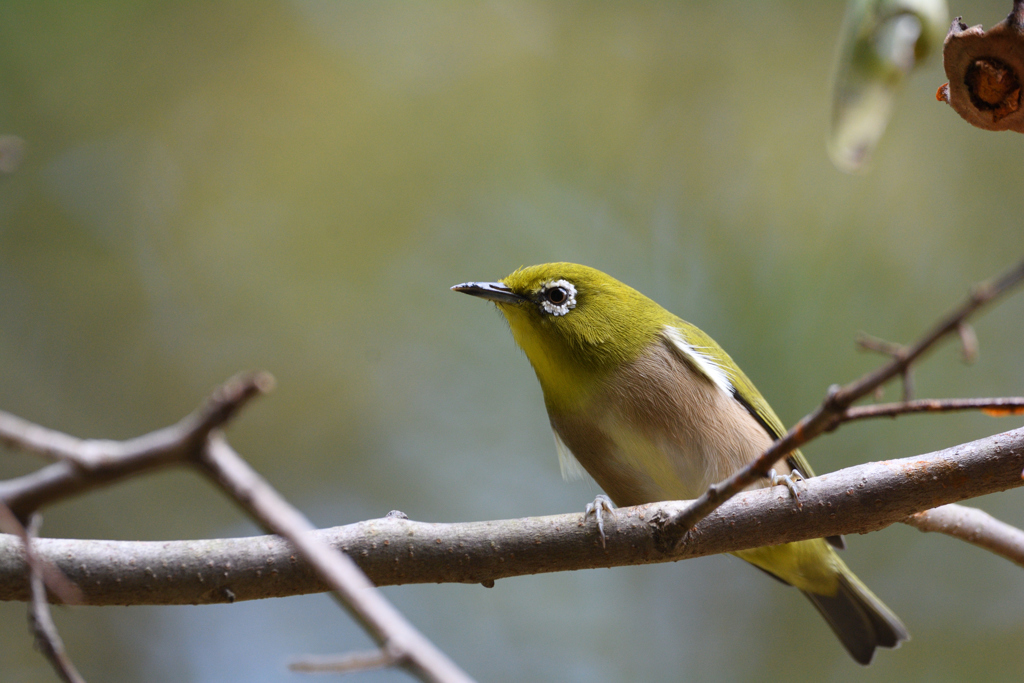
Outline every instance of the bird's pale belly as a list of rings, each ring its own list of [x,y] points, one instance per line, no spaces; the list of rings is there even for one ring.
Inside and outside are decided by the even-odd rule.
[[[557,402],[547,402],[552,426],[578,462],[619,506],[659,501],[696,498],[711,484],[721,481],[762,453],[773,441],[769,434],[734,396],[680,360],[666,345],[656,345],[645,355],[615,371],[585,404],[563,411],[554,407]],[[778,472],[789,473],[785,463],[779,463]]]
[[[747,434],[735,435],[718,434],[710,441],[694,436],[692,430],[639,429],[611,413],[596,415],[592,413],[585,420],[551,420],[555,430],[582,466],[617,505],[624,506],[667,500],[694,499],[709,486],[725,478],[761,453],[770,442],[767,436],[758,443],[751,443]],[[788,467],[781,462],[780,473],[787,473]]]

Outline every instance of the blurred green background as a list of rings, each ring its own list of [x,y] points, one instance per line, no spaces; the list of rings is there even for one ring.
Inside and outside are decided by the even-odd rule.
[[[457,282],[499,278],[521,265],[568,259],[606,270],[708,331],[733,355],[789,424],[814,407],[831,383],[849,381],[880,361],[853,348],[859,329],[896,341],[911,340],[962,297],[972,283],[1004,270],[1024,253],[1021,137],[974,130],[932,96],[944,76],[937,56],[912,78],[869,174],[852,178],[833,169],[825,154],[831,65],[843,2],[489,3],[137,2],[4,2],[0,9],[0,133],[23,137],[28,153],[18,172],[0,177],[0,408],[82,437],[127,438],[167,425],[194,408],[210,389],[240,369],[268,369],[279,388],[244,412],[228,433],[235,447],[322,527],[400,511],[422,521],[478,520],[579,511],[598,489],[562,482],[536,379],[493,308],[448,291]],[[430,638],[481,681],[889,681],[1014,680],[1024,672],[1024,575],[1019,568],[963,543],[899,526],[848,540],[847,563],[906,621],[914,640],[864,670],[852,663],[807,601],[733,558],[503,580],[495,586],[411,586],[384,591]],[[325,595],[219,607],[59,608],[55,616],[71,654],[88,680],[148,681],[301,680],[284,668],[291,655],[363,649],[369,641]],[[48,509],[45,535],[148,540],[244,535],[257,532],[213,488],[188,472],[167,471]],[[1024,394],[1024,297],[1020,293],[977,321],[982,358],[967,368],[949,344],[916,372],[919,397]],[[806,450],[818,471],[925,452],[1022,425],[970,414],[849,425]],[[23,604],[1,604],[0,667],[5,681],[54,681],[27,634]],[[1010,523],[1024,525],[1020,491],[977,502]],[[1010,2],[951,6],[968,24],[1000,21]],[[5,450],[0,477],[29,471],[37,461]],[[409,680],[394,671],[363,674],[358,681]]]

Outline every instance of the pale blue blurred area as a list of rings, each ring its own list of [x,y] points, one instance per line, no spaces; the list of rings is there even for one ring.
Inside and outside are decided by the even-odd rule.
[[[228,432],[233,445],[319,525],[345,524],[399,510],[438,523],[579,511],[598,491],[587,483],[562,483],[537,381],[493,306],[447,291],[459,281],[499,279],[521,265],[568,259],[604,269],[708,331],[741,364],[787,423],[814,408],[831,383],[851,380],[880,362],[853,349],[857,331],[908,342],[964,296],[972,283],[1004,270],[1024,254],[1021,138],[972,129],[933,97],[944,76],[937,60],[911,78],[868,175],[852,178],[833,169],[825,153],[833,54],[843,3],[299,3],[9,2],[0,9],[0,132],[25,139],[27,155],[18,172],[0,177],[0,408],[82,437],[126,438],[173,423],[237,370],[260,368],[275,374],[278,390],[247,408]],[[1017,567],[959,542],[899,526],[848,540],[847,563],[906,621],[914,639],[864,670],[852,663],[806,600],[732,558],[503,580],[494,586],[388,587],[387,596],[466,670],[487,681],[765,680],[898,681],[1015,680],[1024,672],[1024,576]],[[285,666],[294,655],[365,649],[369,640],[326,595],[216,607],[57,609],[56,618],[71,654],[89,680],[153,681],[298,680]],[[177,539],[257,533],[213,487],[186,471],[141,478],[49,509],[43,533],[63,538]],[[951,344],[937,351],[915,373],[919,397],[1024,394],[1024,295],[1018,294],[977,320],[981,360],[966,368]],[[908,418],[847,426],[806,449],[818,471],[933,450],[1022,425],[1022,419],[969,416]],[[8,681],[51,681],[54,675],[30,645],[22,604],[1,604],[0,669]],[[1010,524],[1024,525],[1020,491],[976,501]],[[1009,7],[978,2],[951,9],[970,23],[996,23]],[[28,471],[36,460],[4,451],[0,477]],[[402,672],[379,672],[359,680],[409,680]]]

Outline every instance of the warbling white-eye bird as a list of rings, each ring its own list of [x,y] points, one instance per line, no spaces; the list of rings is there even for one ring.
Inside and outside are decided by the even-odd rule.
[[[499,282],[467,282],[451,289],[492,301],[505,316],[515,340],[530,361],[540,382],[564,476],[583,467],[618,506],[694,498],[764,452],[785,430],[779,418],[739,367],[709,336],[630,287],[595,269],[566,262],[521,268]],[[833,546],[843,548],[841,536],[745,550],[734,554],[806,594],[855,660],[868,665],[877,647],[895,647],[910,637],[903,623],[845,566]],[[796,450],[777,468],[781,474],[814,475],[802,454]]]

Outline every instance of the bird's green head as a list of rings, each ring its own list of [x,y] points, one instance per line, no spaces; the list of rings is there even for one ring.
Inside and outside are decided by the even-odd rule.
[[[576,403],[585,398],[588,388],[624,363],[634,360],[650,345],[673,316],[640,292],[593,268],[569,263],[550,263],[521,268],[498,282],[470,282],[458,285],[451,289],[493,301],[506,318],[517,344],[523,349],[534,368],[549,401]]]

